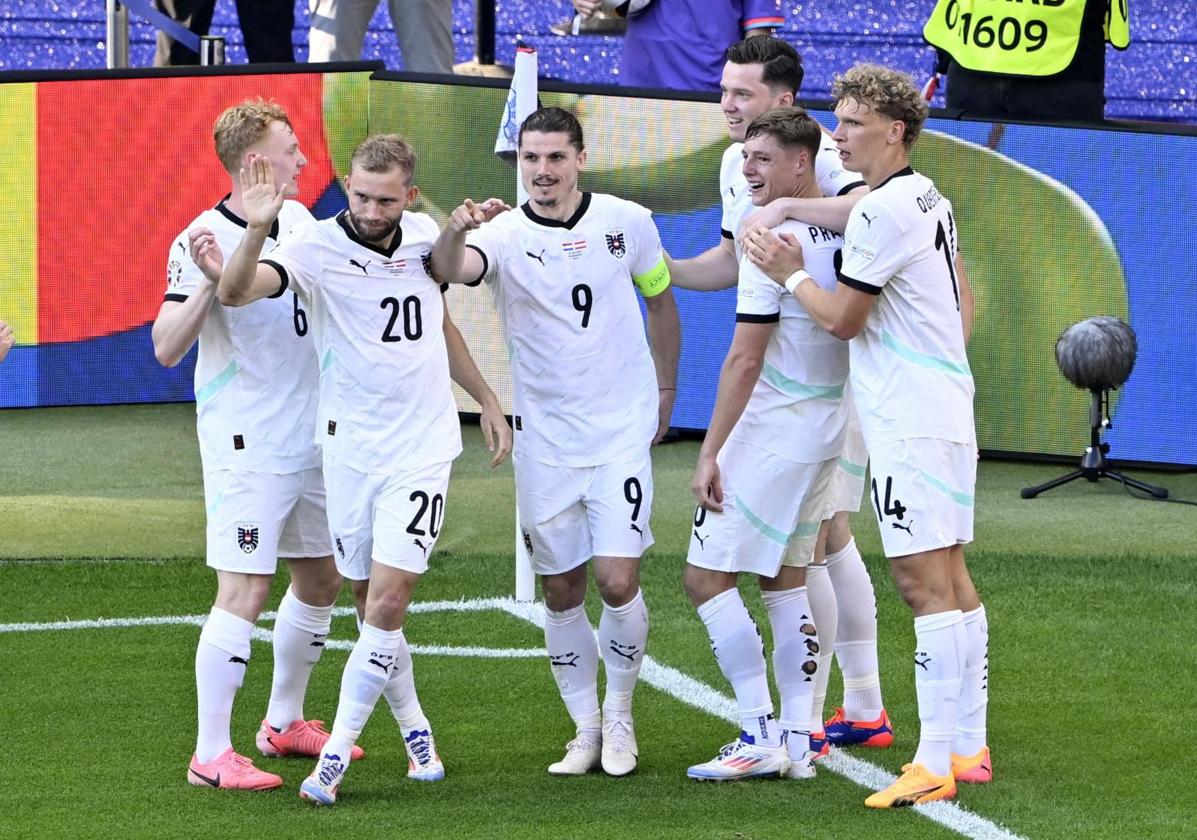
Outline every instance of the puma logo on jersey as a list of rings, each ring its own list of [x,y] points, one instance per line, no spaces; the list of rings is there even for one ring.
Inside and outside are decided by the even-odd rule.
[[[911,522],[905,525],[897,522],[892,522],[891,525],[892,528],[906,531],[908,535],[912,536],[912,529],[913,519]]]
[[[636,525],[633,521],[630,525],[630,529],[638,533],[643,537],[644,536],[643,531],[640,527]]]
[[[427,556],[428,548],[422,543],[420,539],[414,537],[413,542],[416,546],[420,547],[425,557]]]
[[[705,539],[709,537],[704,537],[698,533],[696,529],[692,532],[695,538],[700,544],[700,550],[705,550]]]
[[[373,261],[368,259],[365,264],[360,263],[355,260],[351,258],[349,261],[350,264],[361,269],[364,274],[368,274],[367,270],[367,266]]]
[[[929,670],[926,665],[932,660],[930,656],[924,653],[916,653],[914,660],[914,663],[925,670]],[[922,661],[918,660],[920,655],[925,657]]]
[[[529,251],[525,251],[526,256],[539,262],[542,266],[542,267],[546,265],[544,261],[543,257],[545,253],[546,249],[542,249],[539,255],[533,253]]]
[[[866,221],[867,226],[871,228],[871,221],[877,217],[870,218],[866,213],[862,211],[861,214],[862,218]]]
[[[390,663],[385,664],[377,659],[373,658],[368,658],[368,664],[374,665],[381,669],[385,673],[389,673]]]

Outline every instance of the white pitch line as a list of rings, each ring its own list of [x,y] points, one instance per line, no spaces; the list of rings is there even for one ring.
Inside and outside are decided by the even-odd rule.
[[[739,724],[739,714],[735,702],[712,687],[676,669],[660,663],[645,655],[642,660],[641,680],[687,705],[735,724]],[[915,812],[953,831],[976,840],[1025,840],[1020,836],[951,802],[941,801],[913,807]],[[882,768],[846,754],[841,750],[833,750],[830,756],[819,765],[871,790],[880,790],[892,783],[897,777]],[[539,603],[517,602],[511,599],[487,599],[487,603],[495,603],[498,608],[543,628],[544,624],[543,606]]]
[[[676,669],[643,656],[641,677],[645,682],[686,705],[733,723],[738,723],[738,711],[734,701],[714,688]],[[1025,840],[1021,836],[964,809],[954,802],[941,801],[915,806],[912,811],[972,840]],[[0,633],[12,633],[175,625],[202,625],[207,615],[184,615],[0,624]],[[502,611],[542,628],[544,624],[543,605],[539,602],[518,602],[508,597],[412,603],[410,613]],[[836,749],[819,766],[836,773],[867,789],[880,790],[894,781],[895,776],[882,768]],[[547,656],[545,649],[510,649],[412,645],[411,653],[422,655],[495,658],[534,658]],[[353,641],[329,639],[327,648],[347,651],[353,648]],[[252,636],[257,641],[272,642],[273,634],[265,628],[255,627]],[[353,607],[337,607],[334,616],[354,615]],[[262,614],[262,620],[273,620],[277,613],[268,612]]]

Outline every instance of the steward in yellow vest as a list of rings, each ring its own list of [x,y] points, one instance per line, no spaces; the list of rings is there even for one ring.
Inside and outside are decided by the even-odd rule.
[[[950,59],[948,66],[948,106],[979,116],[1006,116],[1039,119],[1101,119],[1104,111],[1105,42],[1124,50],[1129,42],[1128,0],[939,0],[924,28],[924,38]]]

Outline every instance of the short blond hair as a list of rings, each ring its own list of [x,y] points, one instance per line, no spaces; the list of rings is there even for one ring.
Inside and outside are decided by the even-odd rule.
[[[213,131],[216,153],[227,172],[234,175],[240,170],[244,156],[250,147],[267,136],[273,123],[280,122],[293,130],[287,111],[272,100],[258,98],[246,100],[223,111],[214,123]]]
[[[844,100],[853,100],[892,120],[902,121],[905,125],[903,144],[908,149],[913,145],[920,133],[928,114],[928,106],[911,77],[907,74],[874,64],[858,64],[843,74],[836,76],[832,88],[832,94],[837,106]]]
[[[352,153],[350,162],[351,168],[357,167],[366,172],[385,173],[397,167],[405,171],[407,184],[411,183],[415,175],[417,155],[414,149],[406,139],[397,133],[372,135],[363,140]]]

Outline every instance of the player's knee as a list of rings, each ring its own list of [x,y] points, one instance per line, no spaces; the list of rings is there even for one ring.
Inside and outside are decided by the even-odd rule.
[[[620,607],[631,601],[636,595],[639,590],[638,572],[634,569],[622,569],[618,571],[610,572],[597,581],[603,602],[612,607]]]
[[[325,606],[334,603],[344,581],[330,557],[293,562],[290,565],[292,576],[291,590],[301,602],[317,606]]]
[[[250,621],[255,621],[260,614],[269,595],[272,576],[266,575],[230,573],[222,572],[218,574],[218,590],[215,603],[216,607]]]
[[[829,526],[825,545],[827,554],[834,554],[844,549],[852,539],[849,515],[846,511],[839,511],[831,518]]]
[[[581,583],[566,575],[552,575],[542,577],[542,587],[546,607],[555,612],[559,612],[571,609],[584,602],[585,596],[585,578],[581,578]]]
[[[717,595],[726,590],[724,576],[715,574],[710,571],[687,563],[683,578],[683,586],[694,607],[698,607]]]

